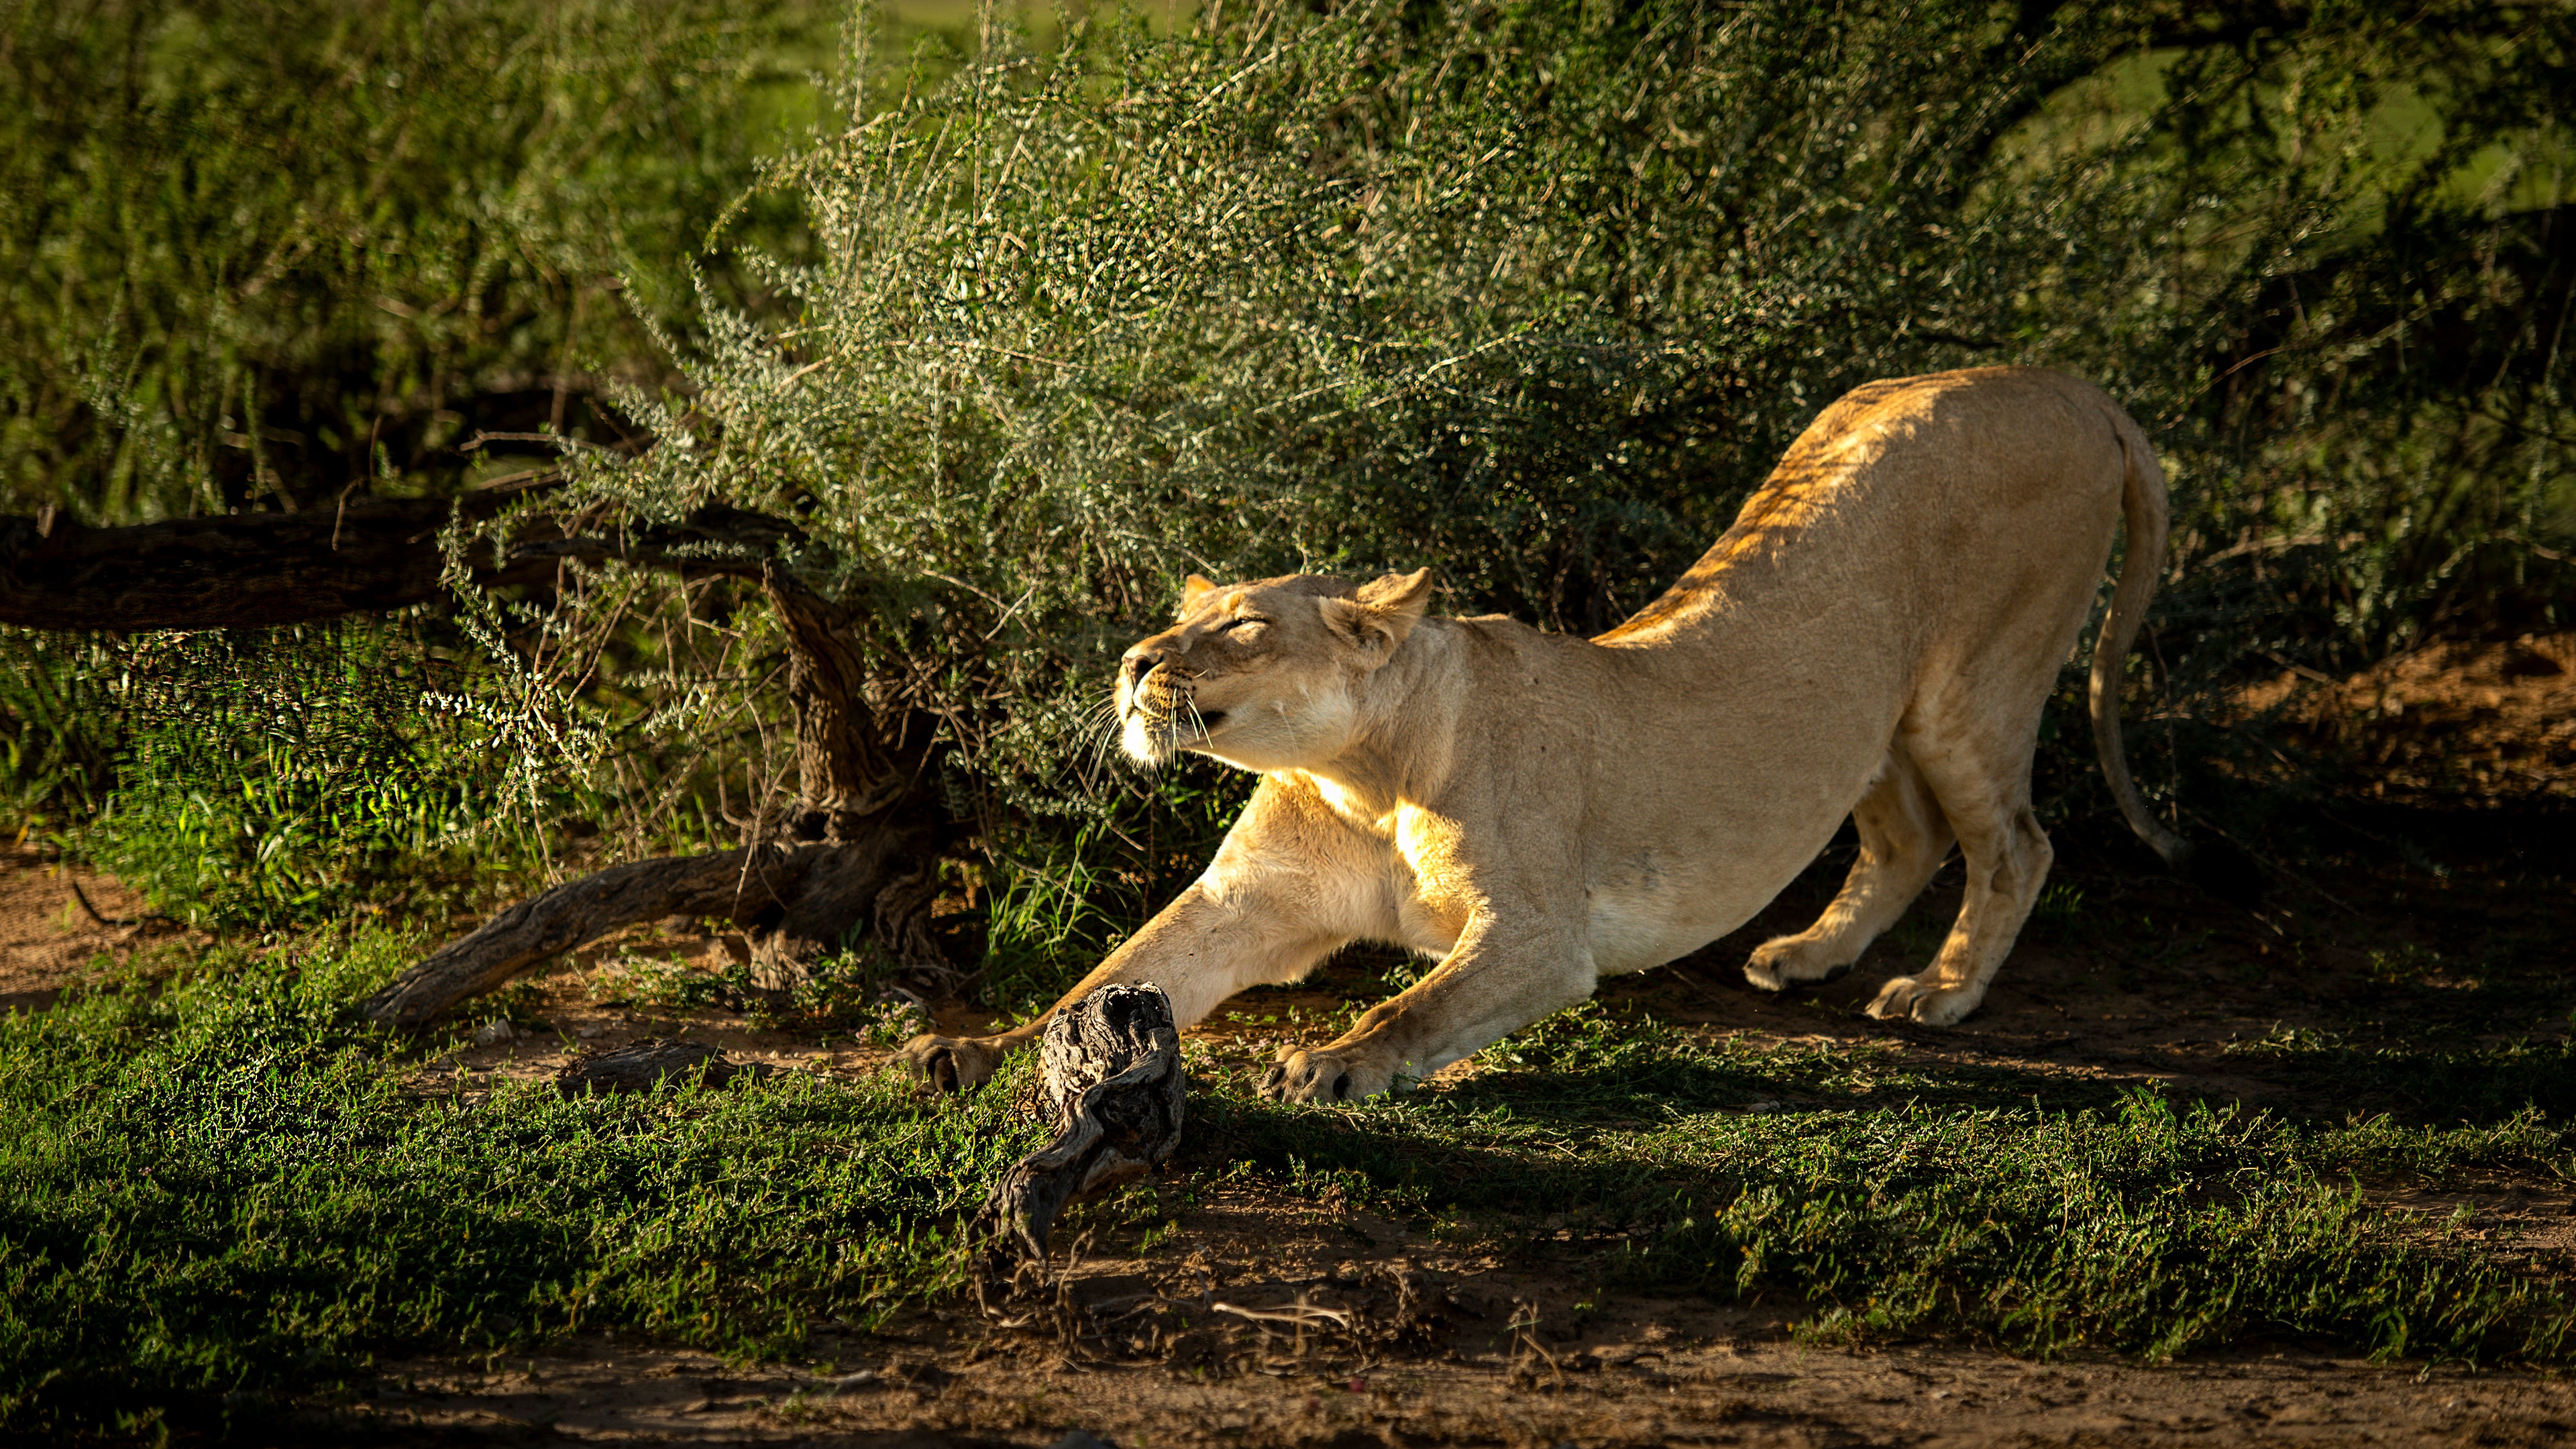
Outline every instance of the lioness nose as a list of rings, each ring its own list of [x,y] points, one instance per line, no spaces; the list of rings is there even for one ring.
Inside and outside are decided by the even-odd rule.
[[[1127,679],[1131,682],[1141,679],[1166,660],[1166,655],[1161,649],[1146,645],[1139,645],[1125,656],[1125,671]]]

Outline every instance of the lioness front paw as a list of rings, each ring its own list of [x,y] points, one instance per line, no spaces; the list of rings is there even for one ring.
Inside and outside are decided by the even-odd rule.
[[[1744,969],[1747,981],[1761,990],[1779,992],[1794,984],[1819,984],[1839,978],[1851,969],[1851,961],[1835,961],[1819,944],[1800,937],[1779,937],[1764,943],[1753,951]]]
[[[1393,1082],[1392,1070],[1371,1067],[1322,1050],[1284,1048],[1259,1085],[1259,1094],[1268,1099],[1298,1102],[1356,1100],[1388,1091]]]
[[[906,1043],[897,1056],[906,1067],[921,1074],[936,1091],[957,1092],[982,1083],[994,1074],[1011,1045],[999,1038],[955,1038],[924,1034]]]
[[[1924,1025],[1942,1027],[1956,1024],[1982,1004],[1983,989],[1968,987],[1945,987],[1919,978],[1902,976],[1890,979],[1867,1008],[1867,1014],[1876,1019],[1909,1019]]]

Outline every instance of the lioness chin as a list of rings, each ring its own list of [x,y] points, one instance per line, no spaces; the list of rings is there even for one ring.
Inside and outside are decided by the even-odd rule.
[[[1439,960],[1437,968],[1324,1046],[1283,1050],[1262,1091],[1293,1100],[1362,1098],[1434,1071],[1590,994],[1601,977],[1670,962],[1738,928],[1809,863],[1850,815],[1862,850],[1839,894],[1813,926],[1753,951],[1745,974],[1765,990],[1835,978],[1907,907],[1956,844],[1966,859],[1965,901],[1930,966],[1886,982],[1869,1012],[1947,1026],[1976,1009],[2039,893],[2053,854],[2029,802],[2037,724],[2125,517],[2128,547],[2091,666],[2091,709],[2100,762],[2129,824],[2171,863],[2188,847],[2151,817],[2123,762],[2116,681],[2165,557],[2168,503],[2158,464],[2138,427],[2097,388],[2052,371],[1996,368],[1870,383],[1825,409],[1707,554],[1666,593],[1614,630],[1587,641],[1497,618],[1425,619],[1429,571],[1360,584],[1306,575],[1227,586],[1189,578],[1177,624],[1128,650],[1115,690],[1126,752],[1149,765],[1195,750],[1263,777],[1207,871],[1056,1005],[1112,982],[1157,982],[1186,1027],[1247,986],[1295,980],[1351,940],[1390,941]],[[904,1056],[942,1086],[974,1084],[1044,1020],[991,1037],[914,1039]]]

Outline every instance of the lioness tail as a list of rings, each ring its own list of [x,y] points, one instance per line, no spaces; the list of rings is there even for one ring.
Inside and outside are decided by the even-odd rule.
[[[2150,444],[2131,418],[2115,406],[2109,418],[2125,460],[2123,507],[2126,542],[2121,569],[2091,662],[2089,708],[2099,761],[2119,808],[2134,832],[2174,870],[2224,898],[2250,904],[2261,892],[2260,868],[2222,841],[2214,850],[2188,841],[2153,817],[2127,765],[2119,711],[2121,679],[2126,659],[2156,589],[2163,566],[2169,530],[2168,498],[2161,468]]]

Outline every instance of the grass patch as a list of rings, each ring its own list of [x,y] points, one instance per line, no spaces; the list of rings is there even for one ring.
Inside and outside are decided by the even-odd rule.
[[[2450,1043],[2377,1046],[2354,1042],[2341,1033],[2284,1026],[2254,1040],[2229,1044],[2230,1053],[2262,1061],[2270,1077],[2303,1091],[2376,1106],[2384,1102],[2413,1118],[2476,1123],[2535,1109],[2563,1119],[2576,1116],[2576,1040],[2519,1040],[2483,1047]]]
[[[1201,1151],[1245,1157],[1311,1190],[1371,1196],[1393,1212],[1476,1219],[1483,1228],[1566,1227],[1611,1247],[1614,1279],[1740,1298],[1782,1296],[1816,1305],[1808,1329],[1826,1336],[1972,1335],[2027,1354],[2096,1349],[2156,1358],[2265,1335],[2309,1335],[2383,1355],[2562,1361],[2576,1345],[2576,1305],[2561,1263],[2493,1255],[2372,1205],[2360,1175],[2445,1176],[2475,1170],[2576,1177],[2576,1135],[2526,1103],[2502,1122],[2453,1128],[2405,1127],[2381,1117],[2317,1126],[2233,1108],[2181,1107],[2143,1090],[2113,1095],[2105,1106],[1950,1105],[1999,1095],[2011,1074],[1904,1070],[1883,1052],[1695,1040],[1618,1021],[1587,1005],[1493,1050],[1511,1069],[1386,1104],[1286,1107],[1232,1092],[1200,1107]]]
[[[406,1096],[383,1038],[352,1024],[345,1004],[386,974],[406,941],[376,931],[301,955],[215,952],[153,987],[142,981],[0,1023],[0,1110],[13,1125],[0,1144],[0,1428],[29,1431],[94,1426],[139,1433],[343,1377],[385,1352],[497,1350],[584,1328],[624,1328],[750,1354],[793,1347],[812,1324],[874,1325],[896,1304],[949,1283],[953,1218],[1003,1165],[1029,1148],[1028,1130],[1006,1120],[1007,1090],[935,1107],[892,1080],[846,1085],[793,1076],[716,1091],[570,1102],[539,1086],[502,1086],[477,1103]]]
[[[0,1019],[0,1106],[15,1128],[0,1145],[0,1429],[15,1432],[184,1430],[351,1378],[388,1353],[518,1351],[578,1329],[621,1329],[752,1356],[793,1351],[816,1326],[871,1328],[899,1305],[954,1289],[958,1219],[1034,1134],[1008,1115],[1011,1080],[957,1103],[922,1102],[903,1081],[788,1078],[637,1099],[566,1101],[539,1087],[499,1085],[483,1097],[417,1097],[402,1087],[407,1046],[356,1023],[348,1008],[416,943],[373,928],[296,949],[175,957],[42,1013]],[[1962,1335],[2033,1354],[2102,1349],[2149,1358],[2287,1333],[2388,1355],[2562,1364],[2576,1347],[2566,1263],[2496,1250],[2449,1226],[2375,1206],[2362,1182],[2485,1174],[2576,1176],[2570,1131],[2531,1106],[2473,1126],[2409,1127],[2379,1117],[2323,1126],[2133,1093],[2053,1103],[2017,1074],[1920,1067],[1894,1047],[1697,1039],[1587,1005],[1507,1040],[1470,1082],[1361,1106],[1282,1107],[1218,1069],[1199,1075],[1188,1152],[1195,1168],[1262,1174],[1291,1191],[1359,1199],[1484,1239],[1575,1237],[1614,1283],[1809,1304],[1806,1331],[1822,1338]]]

